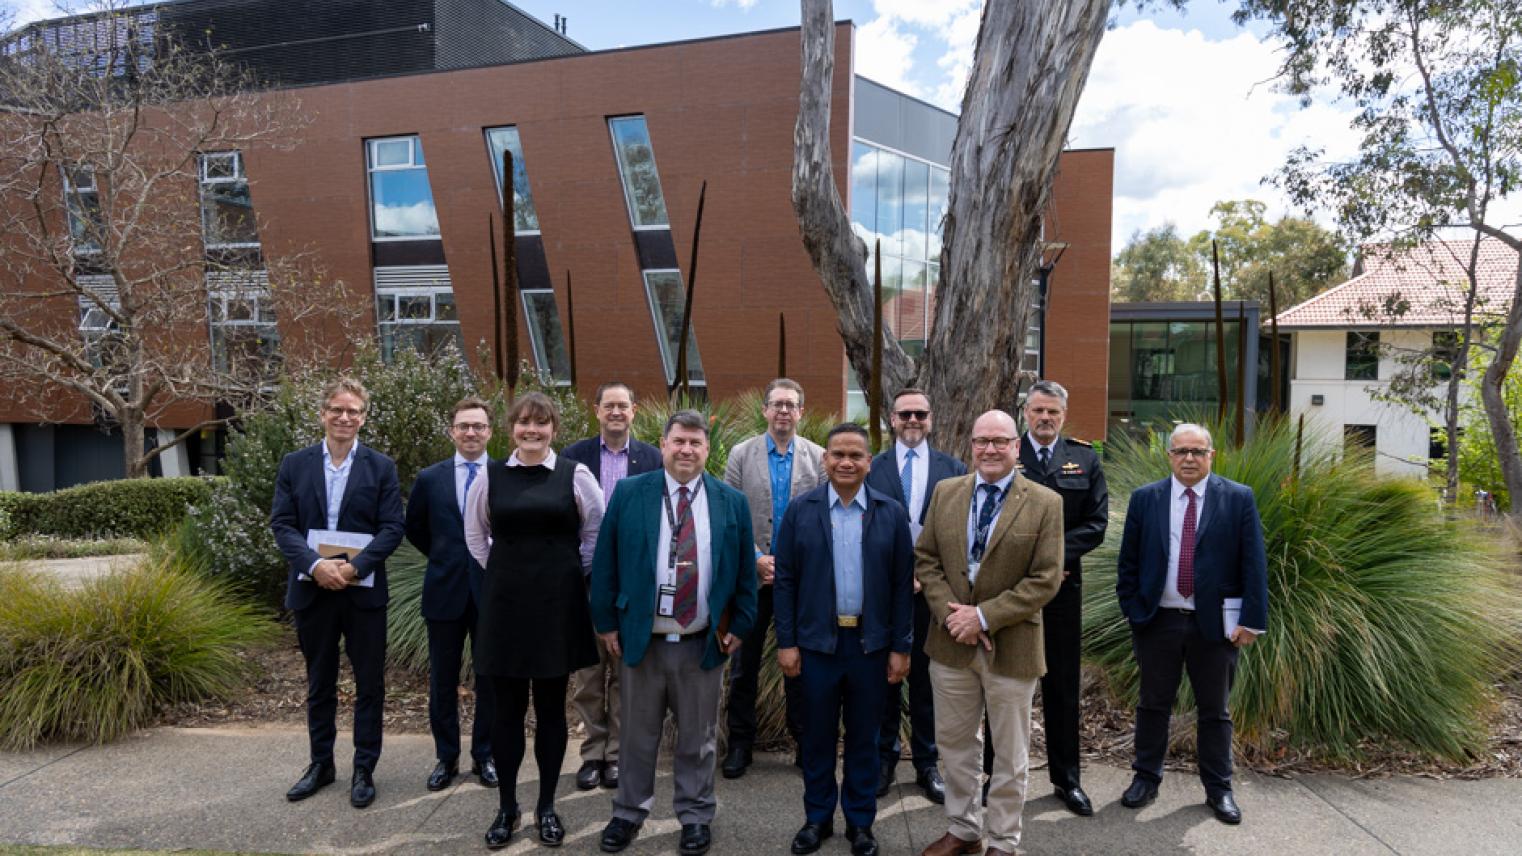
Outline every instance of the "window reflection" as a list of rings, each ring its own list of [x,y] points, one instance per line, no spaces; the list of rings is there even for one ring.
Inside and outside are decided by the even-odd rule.
[[[417,136],[369,141],[369,159],[373,238],[379,239],[416,238],[433,238],[441,235],[422,152],[421,143]]]
[[[669,225],[667,214],[647,125],[644,116],[613,118],[609,123],[627,202],[633,224],[637,227]]]
[[[570,361],[568,349],[563,335],[554,292],[548,289],[522,290],[526,319],[535,360],[541,371],[548,371],[557,384],[570,384]]]
[[[644,276],[647,294],[656,323],[663,362],[668,384],[675,381],[677,353],[681,326],[685,305],[685,289],[679,272],[674,270],[662,271],[645,271]],[[704,376],[694,328],[689,328],[687,347],[687,368],[689,381],[693,383],[704,383]]]
[[[502,179],[503,151],[511,151],[513,158],[513,207],[516,229],[520,231],[539,231],[540,228],[532,197],[519,135],[517,127],[487,128],[486,137],[494,175],[500,195],[503,186]]]

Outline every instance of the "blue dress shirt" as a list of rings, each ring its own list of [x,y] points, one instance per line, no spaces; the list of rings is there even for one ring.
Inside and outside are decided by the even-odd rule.
[[[786,509],[790,500],[792,476],[794,444],[790,442],[785,452],[779,452],[772,434],[766,433],[766,439],[772,502],[773,544],[776,540],[776,528],[781,526]]]
[[[863,488],[859,487],[856,494],[849,503],[843,505],[834,487],[830,485],[827,489],[829,503],[832,537],[832,552],[837,616],[861,616],[863,606],[863,522],[866,509]]]

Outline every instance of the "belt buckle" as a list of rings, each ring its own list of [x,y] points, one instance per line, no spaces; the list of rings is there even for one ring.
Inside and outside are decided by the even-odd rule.
[[[859,626],[860,622],[860,616],[852,615],[838,615],[837,620],[838,626],[842,628],[855,628]]]

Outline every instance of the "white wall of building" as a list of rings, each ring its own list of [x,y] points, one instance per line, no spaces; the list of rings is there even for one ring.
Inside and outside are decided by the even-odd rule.
[[[1295,416],[1305,413],[1307,421],[1318,425],[1327,443],[1342,444],[1345,425],[1372,425],[1376,427],[1376,472],[1387,475],[1426,478],[1431,426],[1439,421],[1412,412],[1409,408],[1376,400],[1369,392],[1385,386],[1399,367],[1392,354],[1382,354],[1378,380],[1345,380],[1347,330],[1297,331],[1293,337],[1293,376],[1291,381],[1290,412]],[[1399,349],[1424,349],[1430,346],[1432,332],[1419,330],[1380,330],[1380,343]],[[1311,404],[1315,395],[1323,396],[1323,404]]]

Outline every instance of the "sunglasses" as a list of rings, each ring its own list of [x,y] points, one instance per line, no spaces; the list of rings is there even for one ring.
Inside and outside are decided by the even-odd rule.
[[[929,410],[898,410],[895,415],[901,420],[906,421],[912,420],[924,421],[930,417],[931,413]]]

